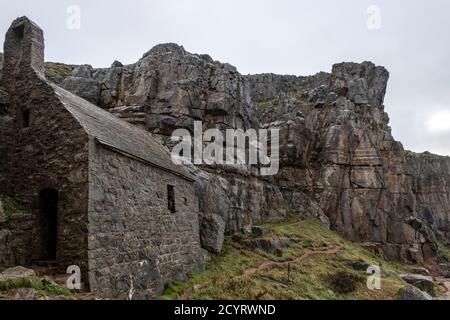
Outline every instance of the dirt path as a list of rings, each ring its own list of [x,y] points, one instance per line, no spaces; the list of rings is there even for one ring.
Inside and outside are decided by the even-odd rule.
[[[325,248],[320,248],[314,249],[306,248],[303,255],[293,260],[282,262],[277,262],[272,260],[266,259],[256,268],[249,268],[244,271],[243,276],[249,276],[257,272],[263,271],[268,269],[274,266],[285,266],[290,263],[296,262],[300,262],[312,255],[319,254],[335,254],[340,251],[340,247],[329,247]]]

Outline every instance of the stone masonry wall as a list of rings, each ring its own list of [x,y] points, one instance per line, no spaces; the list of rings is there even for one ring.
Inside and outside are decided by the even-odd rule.
[[[162,292],[165,284],[177,280],[184,280],[188,274],[200,271],[204,265],[203,252],[200,247],[198,216],[198,204],[194,192],[193,183],[167,172],[110,150],[92,141],[90,158],[91,162],[89,183],[90,187],[89,224],[89,276],[91,289],[102,296],[127,298],[131,295],[138,299],[150,298]],[[168,208],[167,185],[172,185],[175,189],[176,213],[171,213]]]
[[[15,121],[15,135],[9,140],[13,142],[10,151],[8,170],[11,174],[9,193],[21,201],[25,208],[33,213],[34,221],[32,250],[34,259],[38,259],[45,254],[40,234],[40,223],[39,192],[45,189],[50,188],[57,190],[59,194],[58,213],[58,240],[57,259],[62,269],[73,264],[81,265],[82,269],[86,267],[86,250],[87,244],[86,221],[88,185],[88,139],[80,125],[55,97],[50,87],[39,79],[35,81],[17,81],[11,92],[15,92],[12,96],[10,108],[11,116]],[[23,104],[28,107],[30,114],[30,127],[21,129],[20,120],[20,109]]]
[[[7,194],[18,200],[33,217],[32,245],[26,248],[35,260],[46,256],[40,226],[45,225],[46,221],[40,222],[39,192],[48,188],[57,189],[59,200],[58,205],[57,260],[62,271],[69,265],[78,264],[85,271],[87,262],[87,232],[86,227],[87,217],[88,173],[88,138],[81,126],[63,106],[51,87],[43,77],[43,51],[44,43],[42,30],[26,18],[19,18],[13,23],[6,36],[2,83],[9,95],[7,110],[8,123],[10,127],[2,141],[6,143],[7,157],[4,170],[10,175],[4,188]],[[28,125],[24,126],[24,110],[28,110],[29,118]]]

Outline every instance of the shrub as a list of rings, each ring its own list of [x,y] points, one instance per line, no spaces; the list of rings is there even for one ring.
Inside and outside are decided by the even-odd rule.
[[[339,271],[335,273],[328,276],[328,281],[331,286],[333,291],[339,294],[346,294],[354,292],[356,290],[359,283],[362,283],[362,278],[358,275],[351,273],[347,271]]]

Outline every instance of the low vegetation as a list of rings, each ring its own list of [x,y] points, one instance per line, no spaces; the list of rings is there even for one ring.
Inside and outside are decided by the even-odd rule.
[[[37,290],[40,295],[47,296],[64,296],[71,297],[72,295],[71,291],[68,289],[59,285],[50,282],[42,278],[35,276],[32,276],[23,278],[4,281],[0,281],[0,293],[16,289],[23,288],[29,288]]]
[[[450,251],[449,247],[444,244],[441,240],[439,240],[436,242],[438,251],[438,256],[441,260],[445,261],[450,262]]]
[[[53,82],[58,83],[59,83],[71,75],[74,68],[74,66],[60,63],[56,63],[48,62],[45,65],[45,72],[46,78]]]
[[[161,299],[286,299],[395,299],[398,290],[406,284],[390,272],[390,276],[382,274],[381,290],[369,290],[366,284],[367,274],[363,271],[355,271],[344,262],[351,260],[377,265],[381,268],[402,272],[406,270],[400,265],[387,262],[363,248],[345,240],[313,219],[296,217],[285,222],[264,225],[271,232],[263,237],[288,237],[292,239],[291,245],[272,254],[259,250],[251,251],[241,244],[248,236],[233,237],[234,241],[228,238],[222,253],[211,260],[204,272],[194,275],[185,283],[178,282],[170,284]]]

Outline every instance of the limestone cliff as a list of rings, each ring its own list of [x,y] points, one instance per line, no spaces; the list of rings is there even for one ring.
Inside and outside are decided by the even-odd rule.
[[[129,122],[143,127],[157,135],[169,148],[168,138],[175,128],[184,128],[193,131],[193,121],[202,120],[205,129],[216,126],[220,128],[280,128],[281,169],[278,175],[268,178],[259,177],[250,167],[235,168],[211,166],[190,168],[197,178],[196,187],[202,218],[201,234],[203,246],[213,252],[220,251],[224,233],[231,233],[246,225],[283,218],[293,211],[319,218],[350,241],[359,242],[393,260],[421,262],[437,257],[436,239],[450,242],[449,235],[449,157],[420,156],[405,152],[401,144],[392,137],[383,103],[389,76],[388,71],[369,62],[335,64],[330,73],[321,72],[313,76],[302,77],[267,74],[243,76],[233,66],[215,61],[210,56],[193,54],[174,44],[165,44],[154,47],[135,64],[125,65],[115,61],[110,68],[96,69],[88,65],[63,67],[64,72],[53,80],[69,90],[106,109]]]

